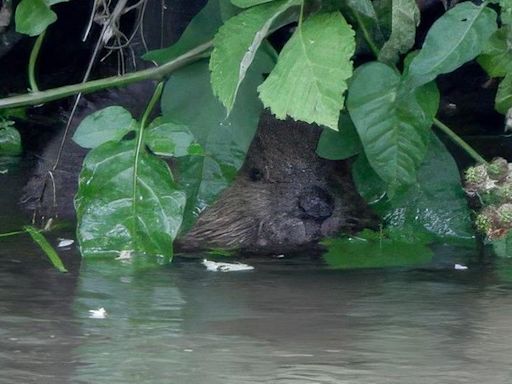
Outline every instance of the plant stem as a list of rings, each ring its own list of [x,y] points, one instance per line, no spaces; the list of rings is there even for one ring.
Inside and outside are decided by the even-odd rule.
[[[24,234],[26,232],[24,231],[13,231],[15,232],[1,233],[0,234],[0,238],[4,237],[8,237],[20,234]]]
[[[133,216],[136,217],[137,197],[137,187],[138,169],[140,154],[142,150],[143,143],[144,129],[147,123],[147,121],[150,115],[161,96],[164,84],[162,80],[157,86],[145,110],[141,119],[140,127],[137,133],[137,137],[133,170],[132,190],[133,208]],[[135,230],[134,233],[138,233]]]
[[[42,43],[46,33],[46,29],[38,36],[35,42],[30,55],[29,59],[28,70],[28,74],[29,84],[32,92],[39,92],[39,88],[38,88],[35,76],[35,68],[39,54]]]
[[[465,151],[471,157],[478,163],[487,164],[487,161],[470,146],[459,136],[454,132],[446,125],[434,117],[434,125],[447,135],[450,140],[451,140]]]
[[[0,110],[10,108],[40,104],[51,101],[63,98],[80,93],[89,93],[112,87],[120,87],[143,80],[151,79],[154,80],[161,80],[171,73],[183,67],[188,64],[208,56],[208,51],[213,45],[211,40],[194,48],[179,57],[160,66],[130,73],[122,76],[114,76],[82,83],[64,86],[44,91],[37,92],[0,99]]]

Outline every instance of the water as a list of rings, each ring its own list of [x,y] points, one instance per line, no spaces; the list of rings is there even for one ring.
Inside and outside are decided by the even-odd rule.
[[[180,260],[172,266],[134,272],[125,267],[112,268],[93,264],[80,264],[74,247],[60,251],[71,273],[62,275],[54,270],[25,236],[0,240],[0,383],[174,383],[199,384],[286,383],[414,384],[486,383],[512,383],[512,262],[498,266],[474,262],[475,251],[441,248],[436,251],[439,257],[471,260],[468,271],[456,271],[449,262],[425,269],[390,269],[335,271],[308,257],[276,259],[253,258],[245,261],[256,267],[255,271],[234,273],[207,272],[198,260]],[[15,185],[23,179],[10,178],[13,193],[2,190],[0,216],[1,230],[13,229],[23,221],[12,203],[17,195]],[[89,310],[104,307],[109,315],[104,319],[90,319]]]

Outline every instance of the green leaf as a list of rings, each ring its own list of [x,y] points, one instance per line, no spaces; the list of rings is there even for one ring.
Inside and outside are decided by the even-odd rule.
[[[431,135],[431,140],[426,157],[418,171],[418,182],[401,193],[396,193],[394,197],[386,202],[382,201],[371,207],[383,217],[387,226],[394,227],[412,235],[427,232],[443,239],[452,238],[463,238],[468,239],[474,236],[466,197],[461,185],[459,170],[453,158],[442,143],[435,135]]]
[[[512,0],[500,0],[499,2],[501,9],[500,17],[502,24],[512,26]]]
[[[361,153],[352,165],[352,175],[354,183],[358,192],[368,204],[373,205],[381,201],[386,198],[387,186],[385,182],[379,177],[370,164],[364,153]]]
[[[501,28],[492,35],[485,46],[482,54],[478,58],[478,62],[491,77],[503,77],[512,71],[512,26],[509,26]]]
[[[323,242],[323,245],[327,246],[328,251],[322,257],[328,265],[335,269],[385,268],[396,267],[416,266],[428,264],[432,261],[433,253],[425,241],[416,241],[412,242],[397,238],[393,234],[373,232],[366,230],[356,236],[338,239],[330,239]]]
[[[124,137],[128,132],[133,131],[136,127],[137,122],[132,117],[129,111],[119,106],[111,106],[95,112],[87,116],[79,125],[74,134],[72,139],[79,145],[84,148],[93,148],[112,140],[117,141]]]
[[[498,89],[495,101],[495,105],[496,109],[499,113],[506,114],[512,107],[512,75],[510,72],[501,82]]]
[[[354,125],[347,112],[342,112],[340,118],[338,132],[328,128],[323,129],[317,145],[316,153],[321,157],[331,160],[342,160],[353,156],[361,152],[362,148],[360,140]]]
[[[200,144],[197,143],[193,135],[190,131],[187,126],[171,122],[162,122],[161,124],[147,128],[145,132],[144,142],[150,149],[154,153],[159,156],[180,157],[191,155],[203,155],[204,152]]]
[[[0,125],[0,156],[16,156],[21,154],[22,152],[21,138],[19,132],[13,127],[4,123]]]
[[[166,84],[162,98],[162,112],[165,119],[179,121],[187,126],[204,150],[205,156],[184,157],[177,159],[179,171],[179,181],[187,193],[187,205],[184,220],[184,229],[188,229],[194,223],[197,216],[207,205],[214,201],[218,194],[232,182],[242,164],[257,127],[262,108],[261,103],[257,97],[256,86],[260,83],[264,73],[268,73],[273,64],[272,59],[263,52],[259,52],[247,74],[246,79],[240,88],[238,97],[233,110],[229,117],[226,116],[224,107],[213,94],[210,83],[210,76],[207,62],[196,62],[174,73]]]
[[[259,88],[260,97],[265,107],[269,107],[279,120],[290,116],[296,120],[323,125],[336,130],[340,111],[343,107],[344,93],[347,88],[346,80],[351,77],[353,66],[351,60],[355,47],[354,32],[339,12],[320,14],[310,17],[298,28],[282,50],[277,64],[269,76]]]
[[[78,238],[83,257],[102,256],[110,256],[122,251],[142,253],[154,256],[160,255],[169,260],[172,256],[172,243],[180,227],[185,203],[185,194],[177,189],[167,164],[144,150],[137,155],[135,142],[133,141],[108,142],[90,151],[85,159],[79,181],[79,188],[75,201],[78,223]]]
[[[377,20],[377,15],[373,5],[371,1],[369,0],[347,0],[347,3],[350,8],[372,19]]]
[[[148,52],[142,57],[146,60],[154,61],[158,64],[163,64],[181,55],[194,48],[211,40],[223,22],[219,0],[209,0],[205,7],[192,19],[178,41],[169,47]]]
[[[410,85],[416,87],[429,82],[439,75],[453,71],[480,54],[491,35],[497,30],[496,13],[488,7],[475,5],[470,2],[464,2],[457,5],[438,19],[429,30],[421,50],[411,63],[408,79]]]
[[[64,265],[62,261],[55,250],[42,234],[35,228],[31,226],[25,226],[24,228],[26,232],[30,235],[33,240],[40,248],[46,255],[54,267],[60,272],[64,273],[68,272]]]
[[[426,153],[430,135],[430,128],[439,103],[439,94],[434,84],[429,84],[412,92],[402,88],[400,75],[393,69],[382,63],[374,62],[359,67],[353,77],[347,101],[347,106],[360,138],[366,155],[372,167],[379,176],[392,187],[414,183],[416,179],[416,171],[420,165]]]
[[[380,51],[378,59],[381,61],[394,64],[398,61],[399,55],[407,52],[413,47],[415,40],[416,27],[418,26],[420,19],[420,13],[415,0],[393,0],[392,7],[392,31],[388,40],[383,46]]]
[[[214,49],[210,59],[211,81],[214,93],[225,106],[229,113],[233,107],[239,87],[244,79],[258,49],[276,21],[287,9],[301,2],[297,0],[280,0],[271,3],[251,8],[229,19],[219,30],[214,39]]]
[[[512,257],[512,233],[510,230],[506,235],[499,239],[490,242],[496,255],[503,258],[508,258]]]
[[[15,12],[15,17],[16,31],[19,33],[26,34],[30,36],[36,36],[40,34],[51,24],[57,20],[57,15],[50,9],[50,5],[44,0],[22,0],[18,5]]]
[[[247,8],[262,4],[277,1],[275,0],[231,0],[232,3],[236,6],[240,8]]]

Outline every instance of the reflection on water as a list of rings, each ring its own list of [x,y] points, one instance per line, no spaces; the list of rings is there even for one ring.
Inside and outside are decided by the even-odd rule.
[[[66,275],[57,273],[25,237],[3,239],[0,243],[0,383],[120,383],[124,384],[155,383],[217,384],[270,383],[431,384],[469,383],[510,384],[512,380],[512,262],[500,268],[471,264],[468,271],[455,271],[447,260],[474,259],[474,250],[436,249],[436,269],[333,271],[310,259],[253,259],[248,262],[257,268],[251,272],[229,273],[207,272],[198,261],[180,261],[173,266],[134,273],[129,268],[80,265],[74,249],[63,251],[64,261],[72,272]],[[14,204],[0,204],[0,231],[17,229],[23,219],[16,219]],[[107,319],[90,319],[88,310],[103,307],[109,312]]]
[[[206,272],[199,262],[181,261],[172,267],[133,273],[127,268],[113,269],[84,265],[79,274],[62,275],[55,272],[41,259],[27,253],[17,244],[7,242],[0,250],[0,342],[1,382],[10,383],[377,383],[512,383],[512,283],[506,273],[497,274],[491,269],[474,266],[468,271],[441,270],[375,271],[334,272],[304,260],[251,260],[256,271],[237,273]],[[106,319],[90,319],[88,310],[103,307],[109,312]]]

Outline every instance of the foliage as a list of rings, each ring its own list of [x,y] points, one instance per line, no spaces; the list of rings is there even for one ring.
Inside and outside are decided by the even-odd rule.
[[[40,248],[46,255],[52,264],[58,271],[63,273],[68,272],[64,265],[62,261],[55,250],[51,245],[46,239],[42,233],[41,233],[35,228],[31,226],[27,226],[23,229],[30,235],[33,240]]]
[[[144,115],[140,124],[126,111],[118,107],[107,108],[86,118],[73,138],[81,146],[92,149],[85,160],[76,201],[81,249],[84,255],[131,251],[172,257],[172,243],[182,224],[186,231],[200,214],[234,178],[243,161],[255,132],[259,115],[264,105],[280,120],[289,117],[324,127],[316,153],[328,159],[346,159],[357,155],[352,172],[359,191],[378,211],[395,233],[429,232],[441,237],[466,237],[471,235],[468,225],[468,214],[454,160],[431,130],[432,124],[442,128],[459,145],[472,154],[467,145],[436,119],[440,95],[434,81],[437,76],[451,72],[476,58],[490,76],[503,77],[496,99],[496,110],[506,114],[512,103],[510,33],[512,8],[509,0],[496,0],[497,6],[489,7],[487,2],[477,5],[470,1],[460,2],[441,16],[430,28],[421,47],[414,47],[420,15],[415,1],[324,0],[313,2],[293,0],[210,0],[189,25],[178,42],[169,47],[146,54],[145,58],[163,65],[213,40],[210,61],[202,60],[172,71],[166,83],[161,102],[162,116],[146,127]],[[42,32],[55,18],[50,6],[59,0],[21,0],[16,13],[17,29],[32,36]],[[283,26],[290,27],[291,36],[278,56],[267,40],[272,31]],[[380,250],[397,247],[408,253],[417,252],[389,235]],[[156,155],[173,158],[178,176],[175,181],[167,165]],[[374,54],[375,61],[356,55],[366,48]],[[354,71],[354,62],[366,61]],[[147,71],[148,77],[163,73]],[[351,242],[345,239],[342,248]]]
[[[14,122],[8,120],[0,121],[0,156],[15,156],[21,154],[22,148],[21,142],[21,138],[19,133],[14,127]]]

